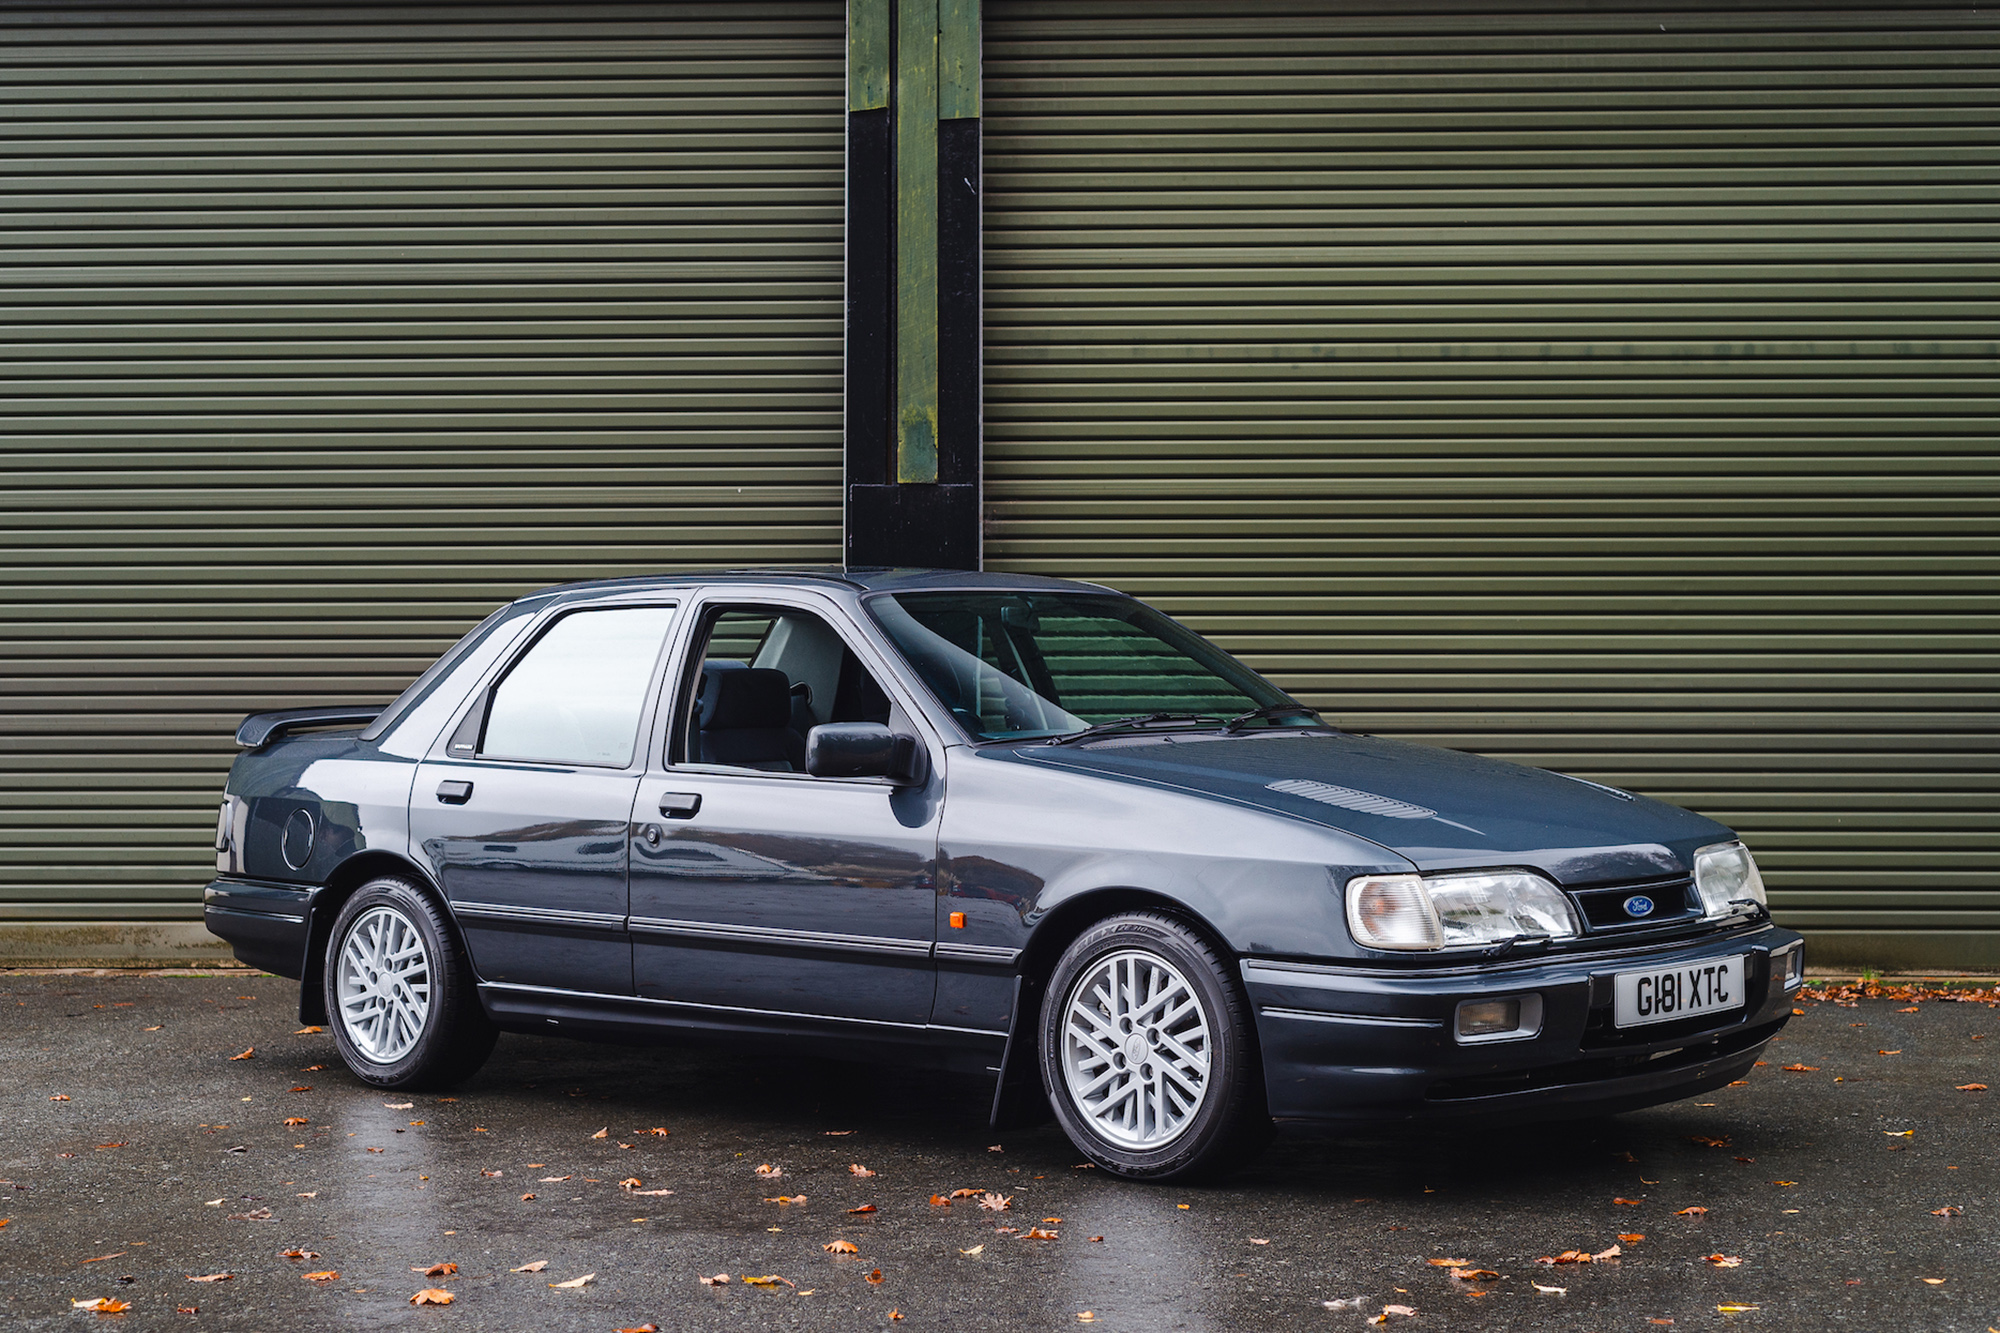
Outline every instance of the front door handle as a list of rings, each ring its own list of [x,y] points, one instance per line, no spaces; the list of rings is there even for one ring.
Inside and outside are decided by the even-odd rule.
[[[474,784],[470,781],[460,780],[445,780],[438,785],[436,796],[440,802],[450,804],[465,804],[473,791]]]
[[[700,809],[702,797],[697,793],[680,793],[668,792],[660,795],[658,808],[662,816],[671,819],[683,819],[692,818]]]

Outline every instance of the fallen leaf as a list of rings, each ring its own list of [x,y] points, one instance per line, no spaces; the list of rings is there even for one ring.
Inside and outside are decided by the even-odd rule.
[[[1493,1270],[1473,1268],[1454,1268],[1449,1271],[1452,1278],[1462,1281],[1485,1281],[1499,1278],[1499,1274]]]
[[[189,1275],[187,1280],[198,1283],[213,1283],[232,1280],[234,1275],[228,1272],[220,1272],[212,1274],[197,1276]]]
[[[316,1025],[310,1025],[294,1031],[293,1035],[314,1035],[323,1034],[325,1030],[323,1027]]]
[[[1363,1297],[1357,1296],[1349,1298],[1330,1300],[1322,1300],[1322,1307],[1330,1310],[1351,1309],[1359,1310],[1363,1303]]]
[[[950,1205],[950,1201],[947,1197],[937,1194],[930,1195],[929,1201],[931,1206],[942,1206],[947,1207]]]
[[[1919,1279],[1929,1285],[1943,1285],[1947,1279],[1926,1277]]]
[[[116,1141],[94,1145],[95,1150],[103,1150],[119,1148],[129,1145],[123,1141]]]
[[[662,1127],[655,1127],[650,1129],[642,1131],[633,1131],[637,1133],[656,1136],[668,1136],[671,1132],[668,1128]]]
[[[228,1215],[230,1220],[260,1221],[265,1220],[272,1220],[273,1216],[272,1210],[266,1206],[248,1212]]]
[[[308,1125],[310,1122],[308,1118],[300,1117],[288,1117],[281,1122],[286,1127],[294,1127]]]
[[[1820,1067],[1810,1066],[1800,1063],[1795,1063],[1781,1067],[1786,1072],[1818,1072]]]
[[[1090,1242],[1096,1243],[1104,1241],[1105,1237],[1102,1235],[1096,1235],[1088,1238]]]
[[[131,1307],[129,1303],[118,1299],[101,1297],[85,1300],[72,1299],[73,1308],[94,1311],[101,1314],[117,1314],[127,1312]]]
[[[504,1172],[500,1170],[487,1170],[481,1169],[481,1176],[489,1178],[498,1178],[503,1176]]]
[[[1903,1013],[1912,1013],[1919,1012],[1920,1006],[1913,1005],[1909,1007],[1897,1010],[1896,1012]]]
[[[1718,1268],[1733,1268],[1741,1266],[1744,1261],[1738,1256],[1731,1256],[1718,1253],[1713,1253],[1704,1257],[1704,1261],[1709,1263]]]
[[[1038,1226],[1031,1226],[1026,1232],[1021,1234],[1020,1239],[1050,1240],[1059,1238],[1059,1231]]]
[[[1469,1266],[1473,1261],[1462,1258],[1431,1258],[1426,1261],[1429,1265],[1439,1267],[1462,1267]]]
[[[976,1256],[983,1253],[983,1243],[966,1249],[962,1249],[959,1251],[962,1255],[971,1256]]]
[[[572,1178],[572,1175],[566,1174],[567,1175],[543,1177],[538,1179],[538,1183],[562,1183]]]
[[[1083,1311],[1078,1313],[1076,1317],[1078,1322],[1083,1323],[1089,1323],[1094,1322],[1096,1317],[1092,1311]]]
[[[553,1289],[579,1289],[594,1280],[595,1274],[591,1273],[579,1277],[561,1282],[547,1284]]]
[[[1531,1284],[1536,1291],[1551,1294],[1566,1294],[1568,1287],[1540,1284],[1531,1280]]]
[[[548,1266],[549,1260],[535,1260],[515,1268],[510,1269],[511,1272],[524,1273],[539,1273]]]
[[[303,1280],[319,1283],[325,1283],[337,1280],[340,1275],[338,1271],[329,1270],[325,1271],[302,1274]]]
[[[987,1151],[995,1153],[1003,1153],[1004,1149],[1003,1145],[996,1144],[988,1147]]]
[[[650,1190],[635,1190],[631,1191],[635,1196],[660,1197],[672,1195],[675,1191],[669,1188],[661,1188]],[[797,1197],[799,1202],[805,1202],[805,1196],[801,1195]]]
[[[630,1191],[635,1191],[640,1189],[644,1183],[639,1177],[631,1177],[617,1182],[621,1188]]]
[[[1617,1240],[1624,1244],[1635,1244],[1645,1240],[1645,1235],[1641,1233],[1618,1234]]]
[[[1693,1216],[1700,1216],[1705,1215],[1708,1210],[1705,1206],[1691,1206],[1677,1211],[1674,1215]]]
[[[1383,1314],[1411,1317],[1415,1316],[1417,1312],[1415,1308],[1400,1304],[1384,1305]]]
[[[1738,1156],[1733,1159],[1741,1163],[1750,1164],[1755,1162],[1755,1158],[1743,1156]]]
[[[1963,1214],[1963,1209],[1955,1205],[1948,1205],[1931,1211],[1931,1215],[1938,1216],[1959,1216]]]
[[[281,1252],[280,1257],[296,1260],[315,1260],[321,1257],[318,1252],[301,1249],[293,1249]]]
[[[886,1317],[891,1321],[901,1321],[905,1318],[898,1309],[891,1308]]]
[[[253,1058],[255,1053],[255,1048],[253,1046],[238,1054],[227,1058],[231,1061],[241,1061]]]
[[[776,1178],[783,1175],[783,1168],[769,1164],[764,1164],[755,1168],[754,1172],[757,1176],[767,1178]]]
[[[199,1306],[176,1306],[176,1312],[182,1314],[199,1314]]]
[[[836,1240],[822,1245],[822,1249],[830,1253],[844,1255],[858,1253],[858,1247],[854,1243],[843,1240]]]
[[[613,1333],[660,1333],[658,1325],[650,1321],[645,1324],[615,1329]]]
[[[48,1100],[55,1102],[67,1102],[71,1100],[69,1096],[64,1094],[56,1094],[48,1097]]]
[[[746,1284],[764,1286],[774,1286],[780,1284],[791,1286],[797,1285],[778,1275],[755,1276],[745,1275],[742,1280]]]
[[[1643,1203],[1643,1199],[1635,1199],[1619,1197],[1614,1197],[1613,1202],[1616,1205],[1633,1206],[1639,1206]]]
[[[824,1136],[848,1136],[853,1134],[857,1131],[851,1130],[845,1130],[841,1131],[823,1131]]]
[[[1248,1244],[1263,1246],[1268,1246],[1271,1242],[1265,1238],[1249,1238]],[[1044,1219],[1045,1222],[1052,1221],[1059,1221],[1062,1219]]]
[[[1615,1259],[1622,1254],[1622,1248],[1616,1243],[1602,1251],[1596,1252],[1591,1256],[1592,1260],[1599,1262]]]
[[[1914,1129],[1900,1131],[1882,1131],[1886,1136],[1897,1137],[1910,1137],[1914,1135]]]
[[[79,1261],[80,1264],[88,1264],[106,1261],[120,1257],[124,1257],[129,1251],[122,1251],[91,1258]]]
[[[1955,1085],[1956,1090],[1972,1092],[1982,1092],[1988,1090],[1988,1085],[1981,1083],[1970,1083],[1963,1085]]]
[[[1727,1135],[1721,1136],[1689,1135],[1690,1141],[1699,1145],[1718,1148],[1730,1146],[1731,1140]]]
[[[1903,1053],[1901,1048],[1892,1050],[1886,1049],[1878,1049],[1878,1056],[1888,1056],[1899,1055]]]
[[[608,1126],[589,1136],[594,1140],[601,1140],[608,1138]]]
[[[849,1171],[854,1177],[865,1178],[873,1177],[878,1173],[857,1163],[850,1163]]]
[[[698,1282],[705,1285],[716,1286],[723,1286],[729,1284],[730,1276],[726,1273],[719,1273],[713,1276],[698,1276]]]
[[[520,1201],[528,1201],[535,1200],[537,1196],[535,1193],[529,1192],[530,1193],[525,1193],[520,1196]]]
[[[866,1275],[866,1281],[873,1285],[880,1285],[884,1280],[884,1276],[881,1269],[877,1268]]]
[[[954,1200],[962,1198],[977,1198],[986,1192],[976,1188],[960,1188],[952,1191],[949,1197]]]
[[[419,1291],[408,1300],[411,1305],[450,1305],[455,1299],[453,1294],[442,1289],[428,1288]]]
[[[443,1262],[424,1267],[412,1267],[410,1271],[417,1272],[422,1275],[431,1277],[448,1276],[455,1274],[458,1270],[458,1265],[454,1262]]]
[[[1794,1187],[1799,1182],[1784,1180],[1774,1180],[1771,1183],[1777,1186],[1784,1187]]]
[[[301,1085],[290,1088],[289,1091],[293,1093],[309,1092],[313,1090],[310,1085]]]
[[[1012,1196],[1004,1196],[996,1192],[988,1192],[979,1198],[979,1207],[984,1210],[999,1211],[1005,1211],[1011,1209]]]

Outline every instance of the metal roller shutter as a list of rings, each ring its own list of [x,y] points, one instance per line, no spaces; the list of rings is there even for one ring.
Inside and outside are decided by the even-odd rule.
[[[1972,8],[1398,5],[989,0],[985,41],[988,560],[991,567],[1105,579],[1180,614],[1348,725],[1584,773],[1704,810],[1740,828],[1764,862],[1780,920],[1817,932],[1821,959],[1938,965],[2000,962],[2000,711],[2000,447],[1994,442],[2000,307],[2000,19]]]
[[[0,920],[195,920],[231,732],[243,712],[311,701],[384,701],[493,605],[546,582],[695,565],[839,560],[843,37],[840,0],[788,3],[200,7],[170,3],[13,5],[0,18],[0,463]]]

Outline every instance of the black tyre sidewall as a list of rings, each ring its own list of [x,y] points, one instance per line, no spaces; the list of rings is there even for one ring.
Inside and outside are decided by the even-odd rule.
[[[446,917],[429,894],[405,880],[384,877],[361,886],[344,904],[329,935],[324,971],[325,1004],[337,1048],[353,1075],[372,1086],[397,1089],[449,1085],[473,1071],[490,1052],[496,1035],[480,1004],[465,955]],[[340,953],[357,921],[368,911],[381,906],[395,909],[415,925],[427,951],[431,981],[431,1006],[423,1033],[411,1050],[395,1063],[383,1064],[371,1060],[352,1042],[342,1021],[338,991]]]
[[[1169,1181],[1226,1169],[1267,1122],[1254,1031],[1246,1002],[1231,981],[1224,955],[1190,927],[1169,916],[1151,912],[1123,914],[1097,923],[1072,943],[1054,968],[1044,995],[1040,1026],[1039,1054],[1044,1087],[1060,1124],[1077,1147],[1102,1168],[1132,1180]],[[1100,958],[1131,948],[1154,952],[1175,966],[1198,993],[1209,1024],[1213,1053],[1208,1091],[1191,1127],[1166,1145],[1149,1151],[1128,1150],[1100,1137],[1073,1102],[1061,1065],[1063,1019],[1072,987]]]

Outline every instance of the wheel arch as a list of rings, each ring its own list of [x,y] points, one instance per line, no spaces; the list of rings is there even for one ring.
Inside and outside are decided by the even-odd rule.
[[[308,912],[308,929],[300,975],[299,1021],[304,1024],[324,1024],[330,1021],[324,998],[325,951],[333,925],[348,899],[366,883],[387,876],[405,879],[436,899],[451,930],[458,928],[446,900],[430,877],[406,857],[377,849],[358,853],[342,862],[311,897]]]

